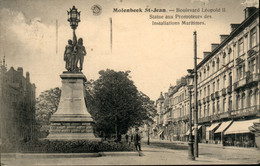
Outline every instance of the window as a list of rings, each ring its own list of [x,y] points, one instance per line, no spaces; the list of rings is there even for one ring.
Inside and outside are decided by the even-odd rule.
[[[216,90],[219,91],[219,78],[217,81],[217,85]]]
[[[217,101],[217,108],[216,113],[218,113],[220,109],[220,105],[218,104],[220,104],[218,99]]]
[[[226,110],[226,98],[223,98],[223,112],[227,111]]]
[[[255,59],[251,59],[253,60],[249,60],[248,64],[249,68],[249,71],[252,73],[256,72],[255,71],[255,65],[256,67],[255,61],[256,63]]]
[[[246,105],[245,98],[245,93],[243,93],[242,96],[241,107],[242,109],[246,107],[246,106],[245,103]]]
[[[224,75],[223,78],[223,88],[227,87],[226,86],[226,75]]]
[[[249,93],[248,97],[247,101],[248,99],[248,107],[252,106],[254,101],[253,100],[253,96],[252,89]]]
[[[245,64],[241,65],[240,65],[237,70],[237,74],[239,79],[242,79],[245,75]]]
[[[219,58],[217,58],[216,65],[216,71],[220,70],[219,69]]]
[[[213,61],[212,64],[212,73],[216,72],[215,71],[215,61]]]
[[[240,40],[239,38],[238,45],[238,55],[240,56],[244,54],[244,45],[243,38],[241,38]]]
[[[232,73],[229,73],[229,86],[232,86]]]
[[[224,51],[223,58],[223,64],[227,63],[226,62],[226,53]]]
[[[232,111],[232,96],[229,97],[229,103],[228,101],[229,105],[228,111]]]
[[[214,116],[215,113],[215,101],[213,101],[212,110]]]
[[[213,94],[215,91],[215,82],[213,82],[212,88]]]
[[[204,96],[205,98],[207,94],[206,93],[206,87],[204,87]]]
[[[254,47],[254,45],[255,47],[257,43],[256,38],[257,37],[256,34],[256,27],[254,27],[250,32],[250,48]]]
[[[240,95],[237,95],[237,101],[236,106],[238,110],[242,108],[241,107]]]
[[[202,90],[200,90],[200,99],[202,99]]]
[[[210,68],[208,64],[207,69],[207,76],[211,75],[210,74]]]
[[[210,112],[210,103],[208,103],[207,112],[207,116],[211,115],[209,114]]]
[[[206,104],[204,104],[204,114],[203,112],[205,118],[206,116]]]
[[[208,97],[210,94],[210,85],[208,85]]]

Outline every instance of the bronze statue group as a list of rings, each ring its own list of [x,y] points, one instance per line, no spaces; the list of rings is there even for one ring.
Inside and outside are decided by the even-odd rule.
[[[77,39],[79,40],[77,41],[76,37],[72,40],[68,40],[68,44],[65,48],[64,56],[64,60],[66,63],[65,68],[70,72],[81,72],[83,68],[83,65],[84,57],[86,54],[86,50],[84,46],[83,45],[83,39],[81,38]],[[79,63],[79,68],[78,66]]]

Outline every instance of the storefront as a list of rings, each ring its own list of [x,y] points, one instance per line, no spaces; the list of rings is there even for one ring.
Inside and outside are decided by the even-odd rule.
[[[214,142],[217,144],[221,144],[223,141],[223,132],[232,124],[232,120],[224,122],[221,123],[221,124],[214,133]]]
[[[212,124],[211,125],[211,126],[206,127],[206,143],[215,143],[214,138],[214,133],[218,127],[219,127],[220,123],[214,123]]]
[[[255,138],[254,134],[252,134],[248,128],[253,125],[254,122],[259,122],[259,119],[255,119],[251,120],[235,121],[234,121],[230,127],[224,132],[225,137],[224,141],[226,146],[231,146],[248,147],[255,147]]]

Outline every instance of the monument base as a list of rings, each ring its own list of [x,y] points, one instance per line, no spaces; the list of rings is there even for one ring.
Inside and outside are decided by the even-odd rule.
[[[86,140],[101,141],[101,138],[96,138],[94,134],[92,124],[93,126],[93,120],[91,116],[88,112],[85,102],[85,88],[84,84],[86,81],[86,77],[81,73],[75,73],[65,72],[60,75],[62,81],[61,96],[60,101],[57,112],[54,113],[51,117],[51,126],[50,133],[46,139],[53,140]]]

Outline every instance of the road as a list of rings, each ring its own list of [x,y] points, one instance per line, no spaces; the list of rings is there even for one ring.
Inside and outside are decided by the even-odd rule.
[[[20,165],[24,166],[33,165],[184,165],[196,165],[205,164],[209,165],[216,164],[256,164],[260,158],[260,150],[251,148],[228,148],[222,149],[221,146],[217,146],[205,144],[200,144],[199,154],[199,158],[194,161],[187,160],[187,144],[178,142],[160,141],[152,140],[150,145],[147,145],[144,141],[142,144],[142,151],[139,156],[138,152],[134,152],[102,153],[104,155],[100,157],[88,157],[80,156],[77,154],[73,154],[69,157],[62,154],[57,154],[57,157],[53,155],[47,154],[19,154],[11,155],[3,154],[1,158],[3,165]]]

